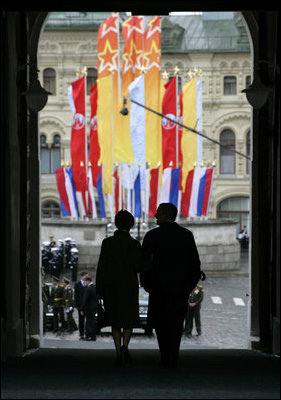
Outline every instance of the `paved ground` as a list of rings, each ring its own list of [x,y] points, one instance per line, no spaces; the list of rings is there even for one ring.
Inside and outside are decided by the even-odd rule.
[[[126,365],[120,368],[114,367],[115,351],[109,328],[103,329],[96,342],[78,341],[78,331],[71,335],[47,333],[42,340],[42,346],[39,350],[27,352],[25,356],[17,360],[9,360],[2,364],[1,398],[6,399],[128,399],[272,399],[280,399],[280,358],[255,351],[249,350],[248,315],[247,309],[249,300],[248,293],[249,280],[247,264],[244,264],[238,273],[210,277],[204,283],[205,296],[202,308],[202,337],[193,336],[192,340],[182,337],[179,365],[176,369],[165,369],[159,365],[159,351],[155,337],[147,339],[142,330],[135,330],[130,346],[134,362],[131,366]]]
[[[155,350],[147,350],[135,349],[131,350],[134,361],[132,365],[128,365],[118,368],[113,365],[115,356],[114,350],[52,349],[40,349],[17,360],[9,361],[2,365],[2,371],[1,398],[7,399],[153,399],[280,399],[280,359],[275,357],[248,350],[182,350],[178,367],[174,369],[163,368],[159,364],[159,352]]]

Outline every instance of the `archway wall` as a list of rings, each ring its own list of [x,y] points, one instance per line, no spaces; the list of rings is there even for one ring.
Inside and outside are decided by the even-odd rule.
[[[2,287],[1,334],[2,358],[15,357],[23,354],[27,348],[39,346],[40,322],[40,280],[38,264],[40,266],[40,208],[39,197],[40,189],[38,139],[38,114],[27,110],[25,98],[21,94],[37,76],[37,51],[40,33],[48,12],[5,11],[1,12],[1,80],[2,88],[1,115],[5,116],[1,121],[1,143],[2,181],[5,189],[1,228],[3,232],[5,253],[2,269]],[[252,161],[252,235],[251,252],[252,274],[251,286],[252,294],[252,335],[260,337],[259,348],[274,353],[280,353],[279,343],[280,315],[280,190],[278,183],[280,179],[280,105],[279,76],[274,65],[280,63],[279,13],[270,11],[248,11],[243,13],[251,35],[253,44],[253,76],[258,71],[264,85],[273,85],[273,90],[266,105],[261,110],[254,110],[252,114],[252,132],[253,138]],[[152,13],[165,14],[172,11],[170,5],[154,9]],[[142,9],[131,9],[136,14],[151,14],[150,7],[144,5]],[[200,1],[196,2],[197,11],[206,9],[206,3]],[[173,10],[177,10],[177,2],[173,2]],[[188,0],[184,8],[189,9]],[[81,2],[78,8],[84,8]],[[194,11],[194,2],[191,7]]]

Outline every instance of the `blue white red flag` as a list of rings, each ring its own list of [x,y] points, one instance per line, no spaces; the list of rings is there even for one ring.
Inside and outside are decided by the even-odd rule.
[[[134,183],[134,217],[141,218],[142,216],[141,197],[141,193],[140,174],[140,170],[139,172],[136,179]]]
[[[174,204],[177,208],[178,206],[178,200],[179,188],[180,170],[179,168],[176,168],[172,170],[171,175],[171,184],[170,193],[169,202]]]

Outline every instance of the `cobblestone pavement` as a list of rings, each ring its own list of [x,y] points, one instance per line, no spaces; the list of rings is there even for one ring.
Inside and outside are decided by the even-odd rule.
[[[192,338],[187,338],[184,334],[181,343],[181,349],[188,349],[216,348],[227,349],[250,349],[249,320],[249,284],[248,263],[246,259],[241,265],[240,271],[225,274],[221,273],[217,276],[210,274],[204,282],[201,282],[204,288],[204,299],[202,303],[201,314],[202,332],[202,336],[196,336],[196,331],[194,326]],[[79,341],[79,335],[78,331],[71,334],[55,334],[47,331],[42,340],[42,347],[73,348],[82,348],[113,349],[114,345],[110,332],[110,328],[103,328],[95,342]],[[158,348],[155,335],[150,338],[145,335],[143,330],[139,329],[134,329],[130,344],[130,348]],[[78,316],[76,309],[73,316],[77,322]]]

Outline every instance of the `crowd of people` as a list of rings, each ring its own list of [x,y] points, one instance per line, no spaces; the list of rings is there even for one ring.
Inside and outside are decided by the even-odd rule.
[[[68,237],[63,240],[59,239],[57,245],[53,236],[50,236],[50,240],[42,243],[41,251],[42,261],[42,271],[47,279],[53,276],[60,278],[61,275],[70,272],[72,281],[73,282],[77,281],[78,257],[79,251],[76,244],[76,241],[70,237]]]
[[[66,332],[71,333],[79,329],[80,340],[96,340],[97,326],[97,322],[96,315],[97,311],[98,299],[92,279],[87,272],[81,272],[81,279],[75,283],[74,288],[70,285],[70,279],[63,277],[61,281],[58,277],[52,275],[52,284],[51,289],[46,282],[44,273],[42,273],[42,290],[43,312],[43,325],[44,333],[48,328],[48,322],[47,317],[50,307],[53,314],[52,323],[50,329],[54,332]],[[78,327],[73,316],[73,312],[77,308],[78,316]]]

